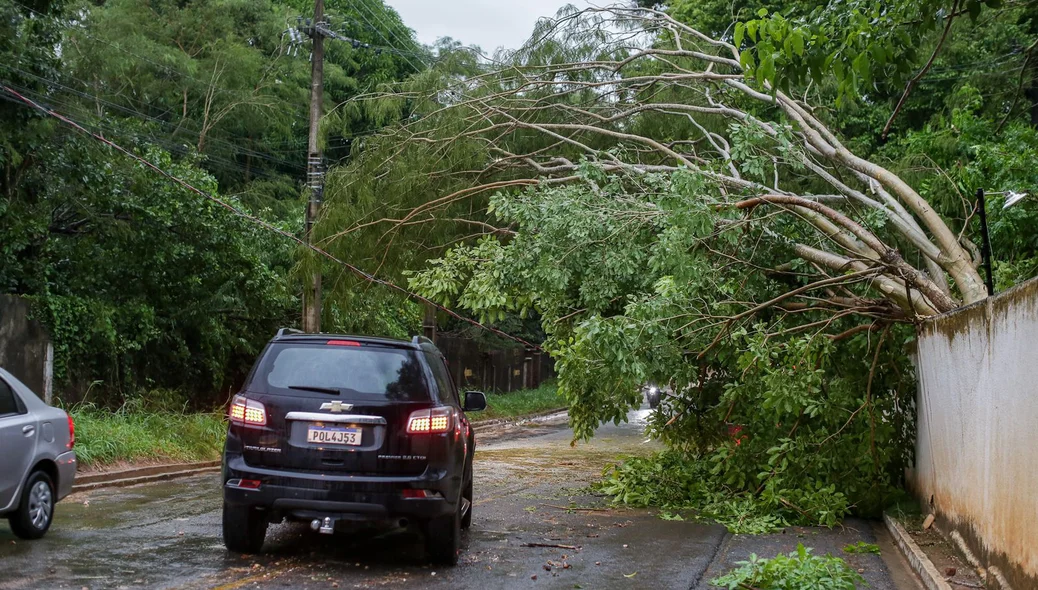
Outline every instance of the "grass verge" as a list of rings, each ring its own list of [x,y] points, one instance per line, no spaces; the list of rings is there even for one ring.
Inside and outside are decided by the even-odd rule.
[[[559,392],[557,386],[554,382],[548,381],[537,388],[506,393],[486,393],[488,405],[486,411],[469,413],[470,420],[474,423],[494,419],[513,418],[535,414],[567,406],[566,400]]]
[[[119,462],[160,461],[185,462],[219,459],[226,429],[222,413],[180,413],[165,411],[126,410],[110,411],[87,405],[74,408],[70,412],[76,424],[76,452],[82,467],[92,469]]]

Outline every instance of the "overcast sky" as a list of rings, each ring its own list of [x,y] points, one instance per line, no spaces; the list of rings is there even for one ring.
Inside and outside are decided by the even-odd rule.
[[[488,53],[501,46],[512,49],[519,47],[529,37],[538,18],[545,16],[553,16],[564,5],[570,3],[582,8],[588,5],[587,0],[386,0],[400,15],[406,25],[416,31],[419,42],[430,45],[441,37],[448,36],[460,41],[465,45],[478,45]]]

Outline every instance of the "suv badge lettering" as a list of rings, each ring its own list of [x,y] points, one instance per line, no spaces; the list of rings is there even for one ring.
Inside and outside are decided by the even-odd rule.
[[[251,445],[244,445],[245,450],[262,452],[275,453],[281,453],[282,449],[278,447],[267,447]]]
[[[353,406],[352,404],[345,404],[337,400],[332,402],[327,402],[321,405],[320,409],[325,410],[329,410],[334,413],[340,413],[344,411],[352,410]]]

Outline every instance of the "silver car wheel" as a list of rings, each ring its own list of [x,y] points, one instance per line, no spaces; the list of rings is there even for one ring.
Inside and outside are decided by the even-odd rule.
[[[44,481],[37,481],[30,490],[29,495],[29,515],[33,526],[38,530],[42,530],[46,528],[50,520],[53,509],[53,504],[52,493],[49,485]]]

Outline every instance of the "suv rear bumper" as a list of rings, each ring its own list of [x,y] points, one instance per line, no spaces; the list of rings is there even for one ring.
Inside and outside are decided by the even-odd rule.
[[[426,519],[453,513],[456,509],[461,485],[460,477],[449,477],[446,470],[430,468],[418,476],[358,476],[300,472],[251,466],[240,455],[226,457],[223,466],[224,500],[226,504],[258,508],[271,512],[273,516],[284,516],[305,520],[329,516],[340,520],[361,521],[381,521],[403,517]],[[439,495],[429,498],[403,498],[404,489],[429,490]],[[228,482],[235,479],[258,480],[261,485],[256,489],[230,486]]]

